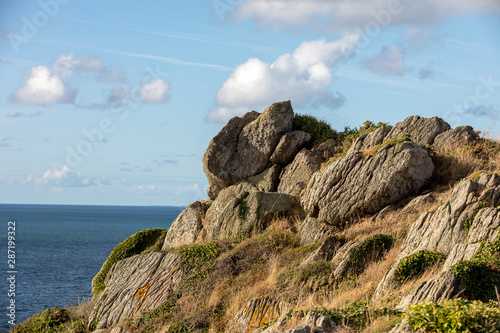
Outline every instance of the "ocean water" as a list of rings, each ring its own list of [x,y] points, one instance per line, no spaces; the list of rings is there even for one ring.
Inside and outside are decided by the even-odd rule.
[[[57,306],[61,307],[76,304],[83,298],[91,298],[91,280],[97,273],[115,246],[137,231],[152,228],[168,228],[184,207],[153,206],[147,207],[115,206],[32,205],[20,205],[0,204],[0,257],[5,256],[0,261],[0,272],[4,277],[0,285],[0,332],[9,330],[9,308],[11,300],[15,299],[15,315],[16,323],[20,323],[32,315],[49,307]],[[15,221],[15,274],[9,273],[8,243],[9,221]],[[9,275],[15,275],[15,297],[9,297],[10,284]]]

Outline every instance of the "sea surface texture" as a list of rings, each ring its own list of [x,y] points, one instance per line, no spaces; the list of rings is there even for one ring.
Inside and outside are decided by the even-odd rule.
[[[1,227],[0,231],[1,253],[4,257],[0,262],[0,276],[5,276],[0,281],[0,304],[3,311],[0,311],[0,333],[9,330],[8,306],[11,299],[15,299],[16,323],[20,323],[32,315],[49,307],[57,306],[61,307],[77,303],[85,298],[91,298],[91,281],[115,246],[137,231],[152,228],[168,228],[184,207],[155,206],[143,207],[119,206],[82,206],[60,205],[17,205],[1,204],[0,209]],[[15,247],[16,261],[15,298],[8,296],[10,287],[8,270],[8,221],[15,221]]]

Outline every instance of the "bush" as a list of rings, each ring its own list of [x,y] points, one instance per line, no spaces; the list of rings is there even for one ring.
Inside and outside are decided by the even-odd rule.
[[[400,263],[397,268],[398,279],[401,283],[407,280],[420,275],[427,269],[438,263],[443,261],[446,259],[446,255],[439,252],[435,252],[426,250],[421,250],[406,257],[402,259]]]
[[[67,310],[57,307],[52,308],[48,308],[41,313],[33,316],[24,322],[16,326],[12,331],[14,333],[32,332],[33,333],[42,333],[61,332],[63,328],[62,326],[70,320]]]
[[[467,298],[485,301],[496,299],[495,286],[500,286],[500,272],[483,262],[476,260],[470,261],[462,261],[452,266],[452,270],[459,280],[463,282],[465,289],[464,294]]]
[[[496,306],[478,301],[470,301],[459,299],[446,301],[442,304],[425,302],[415,305],[409,307],[409,312],[403,315],[408,319],[409,325],[416,331],[422,330],[426,332],[452,332],[456,333],[461,332],[498,332],[500,329],[500,309]]]
[[[337,139],[338,135],[337,131],[333,130],[329,124],[323,120],[319,120],[315,117],[311,115],[305,115],[295,114],[293,121],[293,130],[299,130],[307,132],[311,134],[316,144],[319,144],[328,140],[329,139]]]
[[[394,240],[392,236],[383,234],[376,234],[367,238],[363,241],[352,248],[349,261],[350,273],[351,274],[356,276],[362,273],[368,263],[374,260],[377,260],[382,257],[382,255],[392,247]]]
[[[115,247],[101,268],[99,272],[95,277],[93,281],[93,288],[92,292],[94,296],[105,290],[105,286],[104,282],[108,272],[115,263],[126,258],[139,254],[157,251],[161,250],[167,231],[167,229],[155,228],[153,229],[148,229],[137,232]]]

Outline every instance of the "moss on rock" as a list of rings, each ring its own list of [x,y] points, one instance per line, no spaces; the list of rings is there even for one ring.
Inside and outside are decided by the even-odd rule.
[[[148,229],[137,232],[115,247],[101,268],[98,274],[94,278],[92,282],[93,289],[92,292],[93,296],[97,295],[105,289],[105,280],[109,271],[114,264],[119,261],[138,254],[142,254],[161,250],[168,229],[156,228],[153,229]]]

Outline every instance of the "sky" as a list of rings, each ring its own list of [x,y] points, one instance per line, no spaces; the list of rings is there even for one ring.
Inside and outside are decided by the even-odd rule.
[[[488,137],[498,137],[500,130],[500,0],[278,0],[99,1],[55,0],[23,1],[0,0],[0,203],[138,205],[184,205],[206,198],[207,181],[202,168],[202,157],[210,141],[231,117],[253,110],[261,112],[274,101],[291,100],[295,113],[313,115],[328,122],[337,130],[358,126],[367,120],[394,124],[412,115],[443,118],[453,126],[470,125]]]

